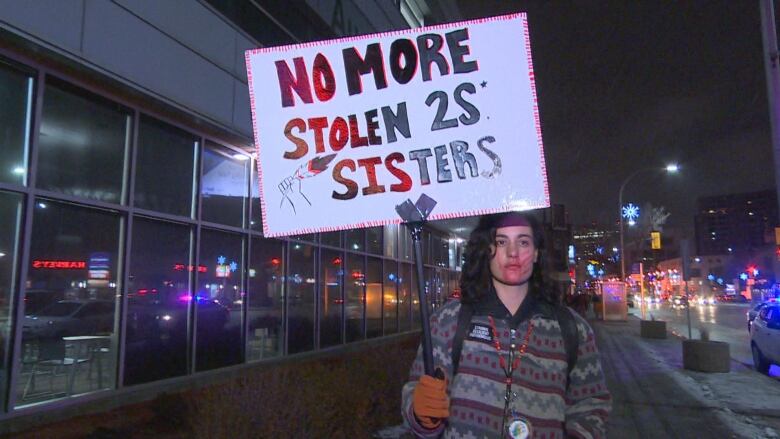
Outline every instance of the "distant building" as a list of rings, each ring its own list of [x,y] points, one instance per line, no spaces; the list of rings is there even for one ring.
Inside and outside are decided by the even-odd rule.
[[[566,294],[571,286],[571,279],[569,275],[569,246],[572,245],[572,229],[565,206],[560,204],[555,204],[548,208],[543,210],[543,223],[545,243],[545,252],[544,259],[546,263],[545,272],[552,286],[558,289],[559,293]]]
[[[774,244],[774,228],[778,222],[778,210],[776,193],[773,189],[764,191],[703,197],[697,200],[697,213],[695,217],[695,231],[696,251],[698,255],[729,254],[741,252],[750,252],[765,246]]]
[[[593,223],[583,226],[578,226],[573,229],[573,240],[576,284],[581,288],[587,287],[588,282],[601,278],[618,275],[620,270],[619,253],[620,242],[618,228],[613,225],[601,225]]]

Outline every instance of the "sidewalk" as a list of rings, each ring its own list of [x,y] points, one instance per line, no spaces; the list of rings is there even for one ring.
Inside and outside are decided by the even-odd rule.
[[[639,336],[639,319],[630,316],[628,322],[611,322],[591,321],[602,357],[607,384],[613,396],[613,411],[608,424],[608,435],[613,438],[780,438],[780,381],[762,375],[733,360],[731,373],[709,374],[683,370],[681,339],[671,334],[667,340],[644,339]]]
[[[682,364],[682,339],[669,332],[667,339],[644,339],[639,336],[639,319],[631,315],[627,322],[607,322],[590,320],[602,358],[606,380],[613,397],[613,410],[608,422],[608,437],[618,439],[717,438],[780,439],[780,380],[762,375],[742,363],[732,360],[731,372],[710,374],[684,370]],[[383,438],[410,438],[401,425],[380,430],[374,437]]]

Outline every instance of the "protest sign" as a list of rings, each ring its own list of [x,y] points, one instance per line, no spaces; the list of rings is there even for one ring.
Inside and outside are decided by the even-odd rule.
[[[400,223],[395,206],[424,193],[438,202],[432,220],[550,206],[527,23],[525,13],[505,16],[371,35],[246,51],[246,60],[255,139],[264,235],[280,236]]]

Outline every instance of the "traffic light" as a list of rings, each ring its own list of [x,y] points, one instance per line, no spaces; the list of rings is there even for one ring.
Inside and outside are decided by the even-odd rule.
[[[652,231],[654,232],[651,232],[651,249],[656,250],[662,249],[661,248],[661,233],[656,231]]]

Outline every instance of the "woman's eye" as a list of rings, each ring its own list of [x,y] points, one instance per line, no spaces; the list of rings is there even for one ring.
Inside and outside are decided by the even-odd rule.
[[[497,246],[501,247],[506,245],[507,241],[505,240],[496,240],[496,246]]]

